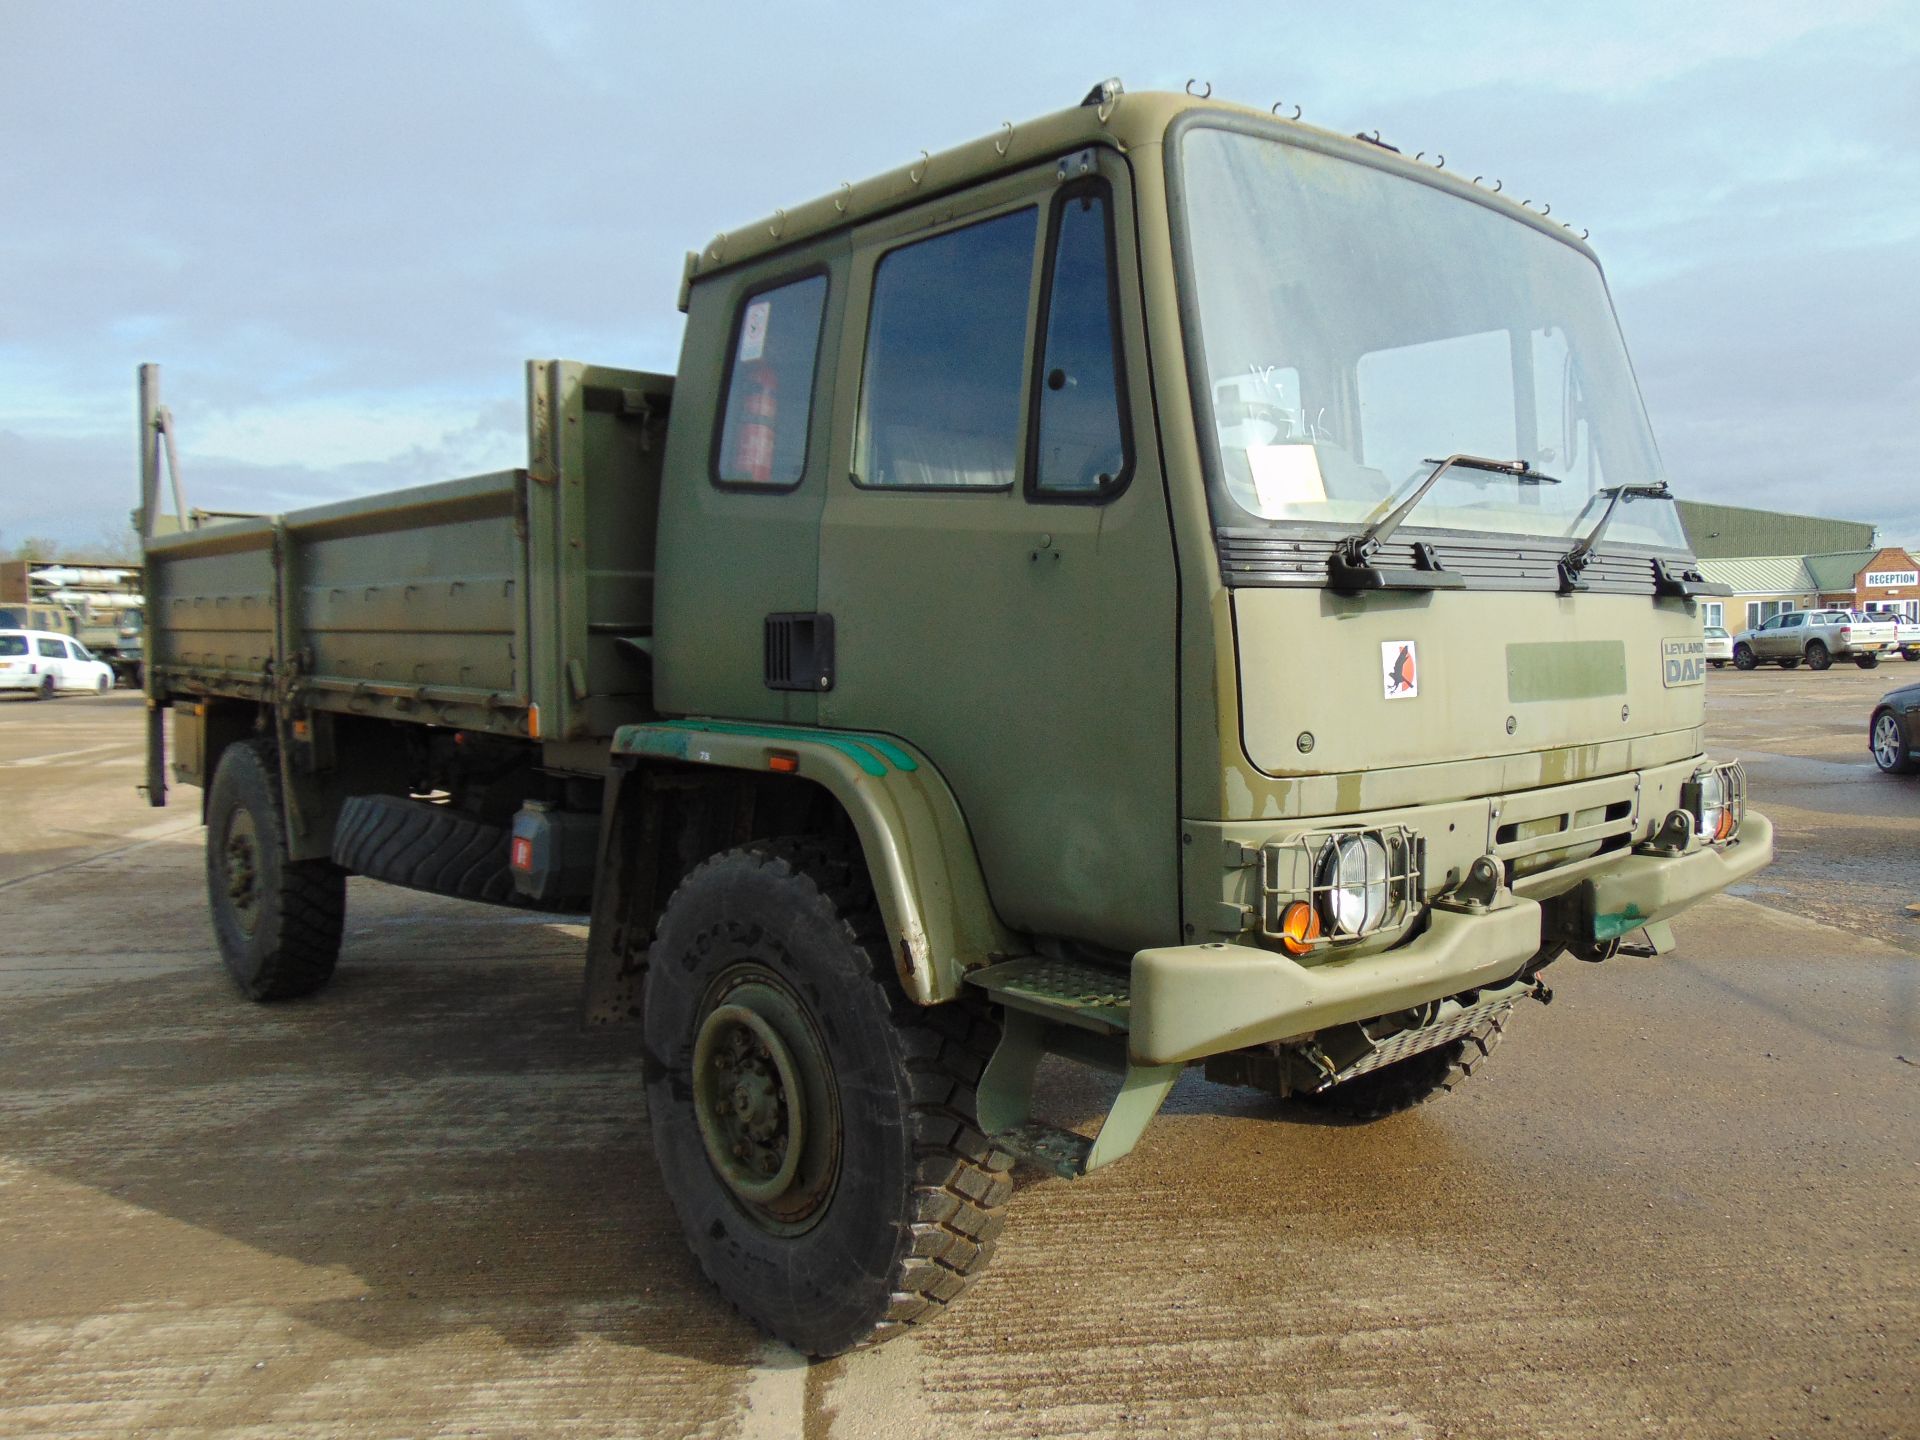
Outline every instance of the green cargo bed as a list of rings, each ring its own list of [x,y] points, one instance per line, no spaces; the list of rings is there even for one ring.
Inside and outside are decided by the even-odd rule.
[[[559,742],[604,741],[619,724],[650,718],[655,528],[671,377],[554,361],[529,364],[529,466],[277,515],[222,520],[147,541],[148,694],[161,705],[219,696],[280,702],[293,708],[383,717]]]

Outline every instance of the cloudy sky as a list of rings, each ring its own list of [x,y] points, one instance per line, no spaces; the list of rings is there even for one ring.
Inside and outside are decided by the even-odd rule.
[[[1435,153],[1589,229],[1607,267],[1669,471],[1683,495],[1872,520],[1892,542],[1920,540],[1920,2],[1720,3],[1626,0],[1588,7],[1514,3],[988,6],[475,3],[88,3],[0,0],[0,548],[33,534],[82,544],[113,531],[135,499],[134,366],[162,361],[193,504],[269,510],[522,462],[521,362],[550,355],[670,371],[680,343],[674,300],[684,252],[727,228],[1013,121],[1069,105],[1107,74],[1140,91],[1208,79],[1220,98],[1301,104],[1309,121]]]

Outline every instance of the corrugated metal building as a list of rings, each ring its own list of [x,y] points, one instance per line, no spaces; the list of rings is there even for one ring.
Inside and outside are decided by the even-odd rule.
[[[1675,502],[1694,554],[1703,560],[1819,554],[1874,548],[1876,527],[1871,524],[1684,500]]]

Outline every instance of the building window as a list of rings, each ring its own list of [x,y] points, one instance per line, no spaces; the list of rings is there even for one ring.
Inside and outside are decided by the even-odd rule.
[[[1723,628],[1723,607],[1721,603],[1715,602],[1705,602],[1702,607],[1703,615],[1703,626],[1709,628]]]

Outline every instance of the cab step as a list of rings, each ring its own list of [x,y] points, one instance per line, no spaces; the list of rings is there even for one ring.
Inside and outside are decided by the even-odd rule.
[[[968,973],[966,979],[1003,1007],[1002,1037],[978,1084],[978,1116],[993,1144],[1056,1176],[1073,1180],[1130,1152],[1179,1076],[1183,1065],[1134,1065],[1125,1049],[1132,1009],[1127,975],[1092,963],[1044,957],[1022,957]],[[1040,1062],[1051,1054],[1091,1064],[1120,1076],[1120,1087],[1096,1136],[1087,1136],[1033,1117],[1034,1088]]]
[[[1084,961],[1033,956],[1014,959],[967,973],[966,981],[984,990],[1002,1005],[1057,1023],[1108,1035],[1125,1034],[1130,1026],[1130,982],[1127,974]]]

